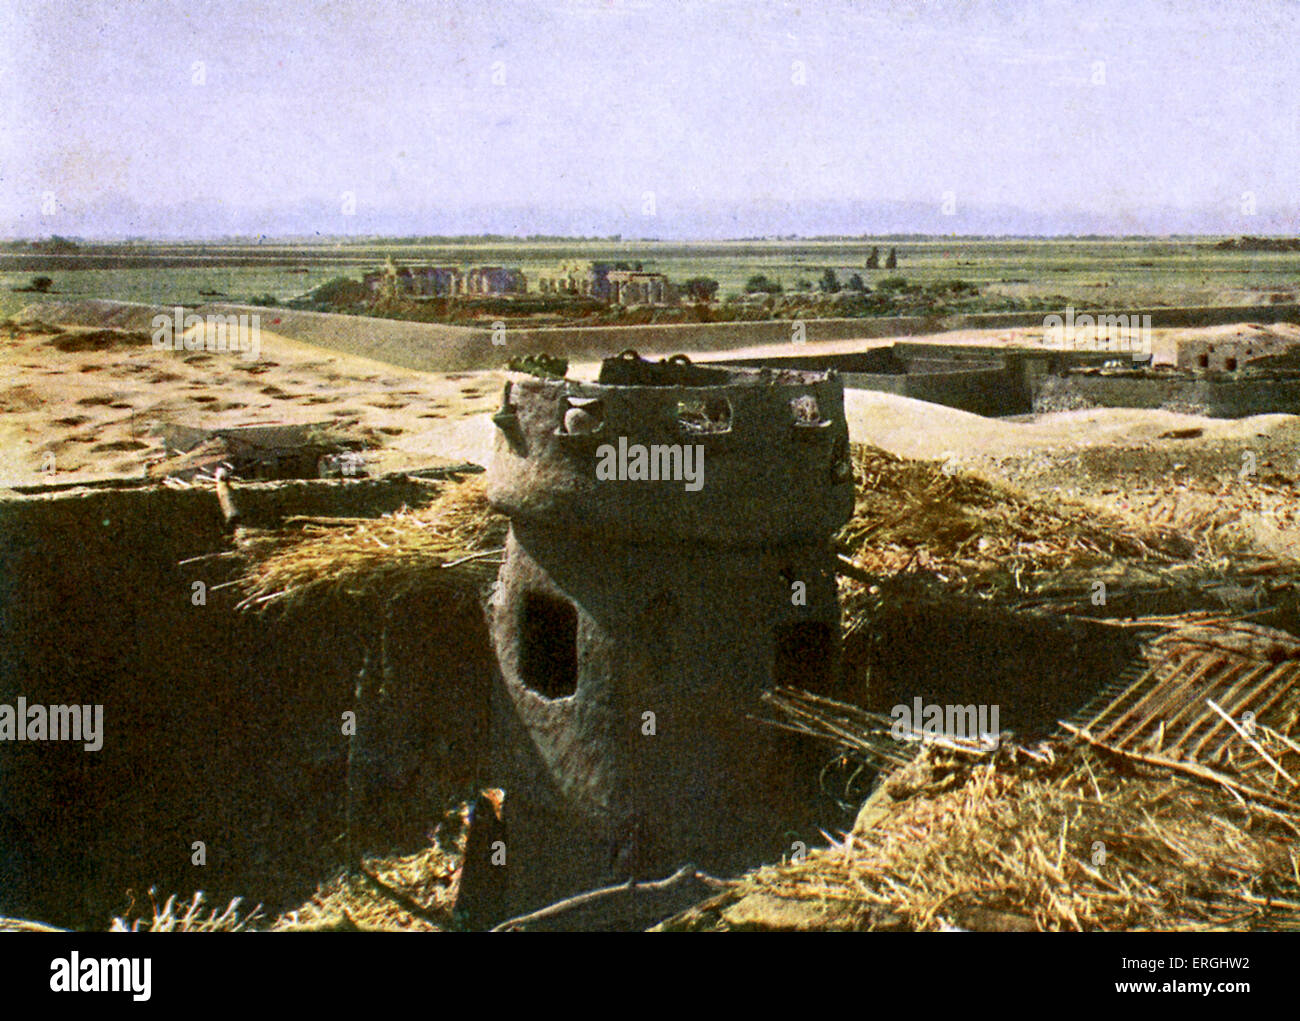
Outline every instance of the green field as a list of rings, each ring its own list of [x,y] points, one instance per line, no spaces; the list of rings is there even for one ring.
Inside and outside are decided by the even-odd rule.
[[[988,293],[1021,298],[1062,297],[1078,306],[1107,307],[1158,305],[1251,304],[1293,299],[1300,290],[1300,253],[1216,251],[1213,240],[1005,240],[932,238],[923,240],[703,242],[699,243],[532,241],[443,243],[333,242],[297,245],[83,245],[73,257],[22,255],[12,245],[0,250],[0,315],[9,315],[43,296],[14,292],[38,274],[53,278],[52,299],[103,298],[165,304],[222,300],[239,301],[266,294],[285,302],[338,275],[356,277],[391,257],[400,263],[519,265],[532,280],[539,270],[563,260],[580,259],[639,262],[678,281],[697,275],[718,279],[723,296],[740,292],[746,279],[758,272],[780,280],[789,291],[801,280],[816,282],[824,268],[834,268],[842,281],[859,271],[869,287],[884,276],[899,275],[919,284],[958,279],[977,284]],[[863,269],[871,247],[899,249],[897,271]],[[227,298],[204,298],[199,291],[219,291]]]

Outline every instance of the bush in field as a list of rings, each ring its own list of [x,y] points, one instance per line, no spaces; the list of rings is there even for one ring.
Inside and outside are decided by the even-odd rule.
[[[979,287],[975,285],[959,279],[938,281],[928,285],[926,290],[935,294],[946,294],[959,295],[964,293],[979,294]]]
[[[847,290],[862,293],[866,292],[866,287],[862,277],[859,273],[853,273],[845,286]]]
[[[826,268],[823,272],[819,284],[820,289],[825,293],[837,293],[842,289],[835,272],[832,268]]]
[[[245,303],[252,306],[267,307],[276,307],[281,304],[280,299],[270,293],[265,293],[261,295],[250,296]]]
[[[712,301],[719,290],[719,282],[712,278],[697,276],[685,280],[681,285],[681,291],[693,299],[700,301]]]
[[[53,279],[47,276],[37,276],[32,278],[27,285],[19,287],[12,288],[12,290],[18,293],[51,293],[51,289],[53,285]]]
[[[79,250],[79,245],[75,242],[67,238],[57,235],[52,235],[48,241],[37,245],[40,250],[51,253],[59,253],[74,252]]]
[[[365,301],[368,296],[367,288],[359,281],[345,277],[335,277],[312,290],[309,296],[310,300],[317,303],[340,306],[354,305]]]
[[[745,286],[745,293],[760,293],[778,294],[783,292],[783,285],[777,280],[772,280],[763,274],[755,274],[748,279]]]
[[[882,279],[877,285],[877,290],[887,292],[907,290],[909,286],[905,278],[900,276],[895,276]]]

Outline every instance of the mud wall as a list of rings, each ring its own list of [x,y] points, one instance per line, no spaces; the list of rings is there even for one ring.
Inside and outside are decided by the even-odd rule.
[[[666,354],[683,351],[722,351],[748,346],[790,343],[793,322],[785,321],[507,329],[504,344],[494,344],[491,328],[478,329],[366,317],[214,303],[189,309],[198,313],[258,313],[267,332],[420,371],[462,371],[497,368],[514,354],[545,353],[577,360],[597,360],[631,347],[645,354]],[[913,336],[955,330],[996,329],[1042,326],[1046,312],[801,320],[808,342]],[[1116,309],[1132,316],[1150,315],[1152,328],[1208,326],[1236,322],[1300,321],[1300,304],[1132,309]],[[107,301],[31,305],[23,314],[53,322],[127,326],[145,330],[154,312],[172,313],[171,308]]]
[[[585,889],[666,875],[687,862],[723,874],[787,852],[790,831],[814,840],[819,820],[816,777],[827,756],[823,749],[754,722],[763,689],[785,683],[835,697],[838,621],[834,576],[824,549],[813,546],[737,551],[670,545],[636,548],[515,527],[492,624],[502,672],[492,711],[494,771],[508,791],[512,867],[508,875],[510,912],[530,910]],[[526,659],[525,607],[535,592],[574,606],[577,656],[571,693],[538,690]],[[826,635],[825,648],[782,649],[777,636],[804,626]],[[808,580],[808,604],[793,607],[784,574]]]
[[[1236,418],[1269,413],[1300,413],[1300,379],[1226,379],[1072,375],[1039,377],[1034,384],[1034,405],[1037,410],[1086,406],[1145,408],[1167,408],[1219,418]]]
[[[835,368],[845,387],[887,392],[988,416],[1024,414],[1033,409],[1024,360],[1007,357],[1009,352],[953,345],[897,344],[853,353],[834,355],[783,356],[714,363],[720,365],[762,366],[823,371]]]
[[[282,321],[269,329],[298,340],[335,348],[409,368],[428,371],[457,371],[499,367],[511,355],[543,352],[576,360],[598,360],[632,347],[644,354],[721,351],[744,347],[791,343],[793,322],[782,320],[773,321],[566,328],[562,327],[508,329],[503,345],[493,345],[491,330],[278,310],[270,315]],[[1018,313],[813,319],[802,320],[806,342],[913,336],[959,330],[1041,327],[1047,311]],[[1118,310],[1136,316],[1151,315],[1152,328],[1205,326],[1244,321],[1257,322],[1300,321],[1300,305]],[[231,306],[209,306],[197,311],[261,311],[265,319],[268,310]]]
[[[70,742],[0,742],[0,913],[100,928],[154,884],[164,893],[204,889],[214,900],[242,894],[278,908],[299,902],[357,846],[370,850],[419,846],[442,805],[475,783],[491,659],[479,601],[419,590],[389,597],[333,599],[276,616],[235,613],[230,560],[180,561],[229,548],[211,491],[142,488],[82,490],[0,498],[0,703],[103,705],[103,747],[96,752]],[[253,517],[329,512],[378,514],[411,499],[405,485],[358,487],[318,484],[249,486],[241,495]],[[343,735],[343,713],[357,712],[357,737]],[[193,865],[194,841],[205,845],[206,865]],[[206,601],[196,601],[194,582],[206,585]]]
[[[984,416],[997,416],[1023,414],[1031,410],[1028,396],[1018,371],[995,369],[885,375],[848,373],[843,376],[844,386],[851,388],[884,391],[919,400],[944,405]]]

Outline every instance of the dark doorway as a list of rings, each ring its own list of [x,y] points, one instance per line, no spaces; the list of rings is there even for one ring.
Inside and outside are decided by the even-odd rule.
[[[566,697],[575,694],[577,686],[577,610],[568,600],[539,593],[525,593],[522,607],[520,669],[523,683],[547,699]]]

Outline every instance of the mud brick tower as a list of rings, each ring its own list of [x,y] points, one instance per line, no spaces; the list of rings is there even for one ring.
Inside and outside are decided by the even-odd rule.
[[[833,373],[693,366],[682,357],[654,363],[627,352],[604,362],[597,383],[513,375],[506,387],[488,479],[488,500],[511,519],[506,555],[490,608],[490,626],[499,664],[492,705],[493,782],[506,790],[508,905],[516,913],[606,883],[663,877],[687,862],[719,871],[789,851],[789,830],[800,823],[816,779],[808,779],[809,751],[796,738],[753,722],[761,691],[782,683],[832,693],[838,676],[839,618],[831,537],[852,513],[853,487],[841,383]]]

